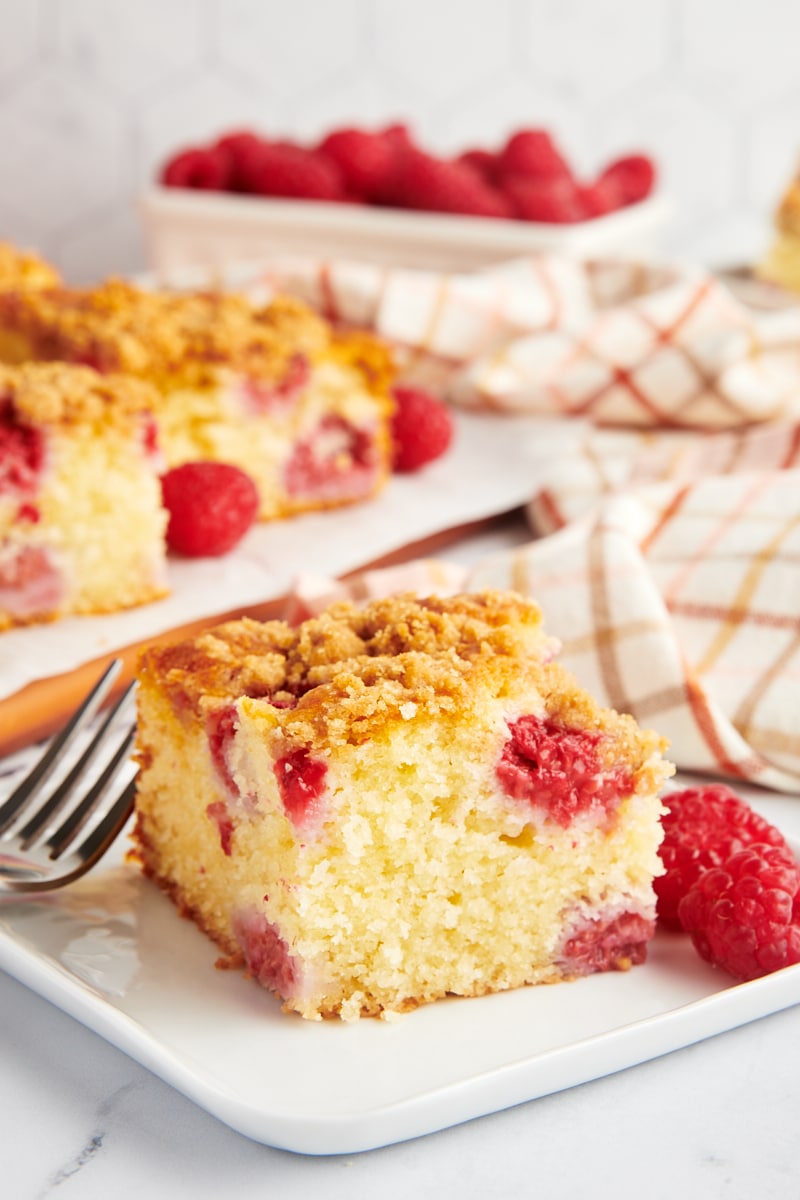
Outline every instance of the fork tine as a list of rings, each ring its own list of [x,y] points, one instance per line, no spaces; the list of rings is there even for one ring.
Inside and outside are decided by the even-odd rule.
[[[77,863],[56,878],[23,870],[17,873],[6,872],[2,879],[2,890],[11,893],[37,893],[51,890],[69,883],[85,874],[103,855],[122,831],[129,818],[134,806],[136,783],[135,777],[128,784],[103,818],[91,832],[84,842],[75,849],[68,862],[77,857]]]
[[[110,733],[119,715],[128,703],[135,689],[135,684],[131,684],[107,714],[102,725],[77,762],[48,799],[34,814],[18,834],[21,848],[25,850],[32,848],[52,823],[54,819],[64,808],[85,776],[86,770],[109,739]]]
[[[50,859],[56,859],[62,855],[97,811],[122,767],[128,760],[135,736],[135,728],[131,727],[123,740],[99,777],[81,801],[46,842]]]
[[[125,788],[104,817],[74,852],[78,854],[82,861],[82,872],[99,859],[120,833],[133,811],[137,781],[135,776]]]
[[[0,835],[8,829],[33,793],[44,784],[55,769],[66,745],[92,718],[102,703],[122,665],[122,659],[113,659],[97,683],[61,731],[53,740],[34,768],[11,794],[0,808]]]

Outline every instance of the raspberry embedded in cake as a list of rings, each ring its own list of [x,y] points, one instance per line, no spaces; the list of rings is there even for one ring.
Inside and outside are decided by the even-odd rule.
[[[57,613],[63,606],[68,592],[68,584],[54,551],[47,548],[23,543],[15,545],[10,537],[0,544],[0,628],[5,614],[8,622],[27,622],[37,619],[43,614]]]
[[[138,671],[140,769],[134,839],[143,867],[222,949],[226,965],[238,965],[282,999],[285,1008],[310,1019],[398,1013],[447,995],[468,996],[632,966],[643,961],[655,921],[653,878],[660,869],[660,787],[671,771],[658,736],[638,728],[631,718],[599,707],[555,661],[536,606],[511,593],[487,593],[442,599],[393,598],[358,608],[343,603],[297,626],[244,619],[217,627],[196,639],[147,651]]]
[[[286,490],[291,497],[324,501],[336,501],[347,495],[366,496],[374,490],[377,476],[380,470],[380,455],[374,432],[365,428],[359,428],[338,416],[326,416],[305,440],[298,443],[286,465],[284,474]]]
[[[625,912],[611,916],[598,915],[593,918],[580,920],[565,939],[561,952],[561,959],[570,974],[581,975],[610,970],[626,970],[645,961],[648,944],[655,932],[655,921],[639,912]]]
[[[566,828],[580,815],[588,815],[597,820],[607,819],[633,785],[633,779],[627,770],[616,765],[608,769],[602,758],[603,734],[590,730],[569,727],[529,714],[521,717],[509,724],[510,736],[504,747],[497,769],[498,780],[508,797],[525,801],[545,819],[549,818]]]
[[[11,397],[5,396],[0,401],[0,496],[29,496],[37,492],[45,463],[45,446],[43,430],[21,419]]]
[[[232,925],[248,973],[263,986],[283,995],[290,993],[295,994],[300,990],[301,972],[299,965],[291,954],[277,927],[269,923],[262,911],[255,907],[233,914]]]
[[[256,377],[245,377],[238,386],[238,394],[244,409],[252,414],[281,413],[289,411],[298,400],[311,379],[311,365],[306,354],[298,353],[291,356],[281,377],[272,381],[263,380]]]
[[[282,803],[286,812],[296,829],[305,829],[320,822],[324,814],[323,805],[327,767],[322,759],[313,757],[304,749],[298,749],[280,758],[275,762],[274,770]]]

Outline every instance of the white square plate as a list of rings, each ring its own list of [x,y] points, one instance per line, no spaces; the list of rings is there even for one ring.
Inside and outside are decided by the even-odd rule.
[[[91,1028],[234,1129],[256,1141],[308,1154],[352,1153],[416,1137],[623,1069],[800,1002],[800,964],[742,985],[702,963],[683,934],[657,933],[645,964],[629,972],[595,975],[572,983],[523,989],[481,998],[442,1000],[390,1023],[376,1020],[311,1022],[283,1014],[272,995],[235,973],[215,971],[216,948],[124,859],[121,844],[88,877],[59,893],[0,904],[0,967]],[[782,812],[799,801],[781,797],[758,806],[773,821]]]

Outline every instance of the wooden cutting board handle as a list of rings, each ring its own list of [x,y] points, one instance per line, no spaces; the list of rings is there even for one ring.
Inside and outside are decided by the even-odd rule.
[[[166,631],[82,664],[69,672],[35,681],[0,702],[0,757],[47,737],[63,725],[99,677],[112,658],[122,659],[123,666],[106,703],[113,702],[134,677],[139,656],[147,647],[195,636],[214,625],[246,615],[258,620],[270,620],[282,616],[286,609],[287,597],[283,596],[263,603],[218,614]],[[457,541],[499,525],[509,518],[505,513],[448,529],[414,543],[341,576],[342,581],[351,579],[365,571],[431,556]]]

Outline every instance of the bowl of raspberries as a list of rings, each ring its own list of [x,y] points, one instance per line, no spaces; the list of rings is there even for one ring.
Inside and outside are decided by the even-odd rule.
[[[229,130],[202,143],[180,147],[160,165],[156,183],[143,198],[142,211],[151,267],[161,271],[187,267],[215,267],[283,255],[348,258],[394,266],[452,271],[475,269],[532,252],[563,251],[589,257],[640,255],[655,251],[669,213],[652,156],[640,151],[620,154],[588,176],[579,174],[553,135],[546,128],[518,128],[494,146],[474,145],[447,157],[422,144],[404,123],[378,128],[336,127],[312,143],[265,135],[248,129]]]

